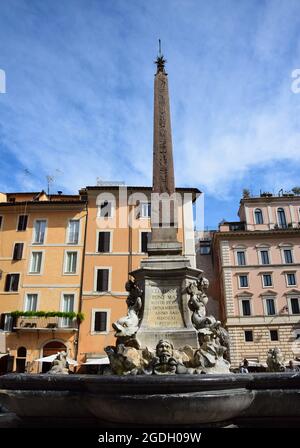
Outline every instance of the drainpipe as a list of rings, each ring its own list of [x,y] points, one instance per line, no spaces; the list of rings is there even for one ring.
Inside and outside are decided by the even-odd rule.
[[[82,252],[82,262],[80,280],[79,302],[78,312],[82,312],[82,305],[83,283],[84,269],[85,263],[86,241],[87,232],[88,214],[88,198],[85,205],[85,210],[86,212],[85,217],[84,236]],[[78,353],[79,339],[80,331],[80,327],[81,323],[78,321],[77,343],[75,346],[74,353],[74,358],[77,362]]]
[[[132,271],[132,227],[131,223],[132,224],[130,220],[128,220],[128,227],[129,225],[128,234],[128,253],[129,251],[128,260],[128,273]],[[132,205],[128,205],[128,212],[130,218],[131,216],[131,212],[134,206]],[[129,194],[129,197],[133,194],[132,189]],[[128,201],[128,198],[127,199]]]

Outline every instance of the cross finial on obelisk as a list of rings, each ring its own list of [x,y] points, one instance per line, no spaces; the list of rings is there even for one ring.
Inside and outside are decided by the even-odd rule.
[[[159,49],[157,58],[155,62],[155,63],[157,66],[157,73],[160,72],[166,73],[165,72],[165,64],[167,61],[165,60],[163,55],[161,51],[161,41],[159,38]]]

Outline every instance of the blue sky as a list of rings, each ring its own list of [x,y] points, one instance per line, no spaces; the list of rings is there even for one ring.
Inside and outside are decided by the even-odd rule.
[[[126,0],[0,0],[0,68],[6,72],[7,94],[0,94],[0,191],[39,190],[47,188],[46,175],[56,177],[52,189],[71,193],[86,185],[94,185],[98,177],[104,180],[124,180],[127,184],[150,185],[152,172],[153,92],[154,59],[157,53],[157,39],[161,38],[169,75],[176,182],[178,186],[198,187],[205,192],[205,224],[214,228],[221,219],[235,220],[242,189],[250,188],[251,192],[287,190],[300,183],[300,95],[291,92],[292,71],[300,67],[300,2],[291,0],[280,1],[244,0]]]

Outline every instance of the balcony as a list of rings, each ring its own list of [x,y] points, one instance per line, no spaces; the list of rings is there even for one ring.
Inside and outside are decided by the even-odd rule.
[[[24,317],[20,316],[20,317],[15,318],[12,326],[12,330],[14,331],[33,332],[37,331],[48,332],[63,332],[78,331],[78,323],[77,319],[73,319],[61,317]]]
[[[300,227],[300,221],[299,223],[291,224],[293,223],[283,224],[275,224],[274,226],[274,230],[284,230],[299,229]]]
[[[223,231],[221,232],[228,231],[232,232],[235,231],[245,231],[245,222],[241,221],[233,222],[222,221],[219,225],[219,231]]]

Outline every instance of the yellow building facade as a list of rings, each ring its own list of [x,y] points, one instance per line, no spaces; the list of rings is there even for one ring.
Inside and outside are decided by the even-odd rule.
[[[112,323],[127,312],[125,284],[131,271],[139,267],[141,259],[147,257],[147,243],[151,237],[150,221],[152,188],[148,187],[99,186],[81,189],[78,195],[48,195],[44,193],[18,193],[0,194],[0,373],[10,370],[21,372],[46,372],[51,363],[35,361],[66,349],[69,357],[75,359],[81,364],[93,359],[106,357],[104,347],[114,343]],[[177,189],[178,203],[178,240],[182,242],[184,255],[190,258],[192,266],[196,266],[194,238],[193,204],[199,194],[199,189]]]
[[[61,313],[78,313],[80,305],[83,251],[85,235],[86,205],[78,195],[50,195],[42,193],[19,193],[1,194],[0,201],[0,314],[0,354],[9,353],[12,362],[9,370],[34,372],[48,369],[50,364],[36,362],[35,360],[55,353],[63,348],[71,358],[77,357],[78,329],[78,319],[74,317],[61,317]],[[2,370],[6,368],[2,355]]]

